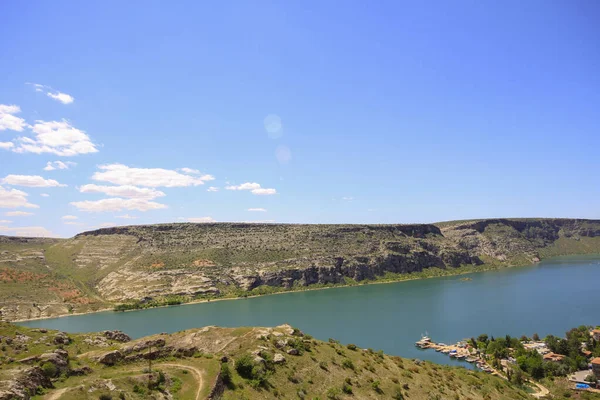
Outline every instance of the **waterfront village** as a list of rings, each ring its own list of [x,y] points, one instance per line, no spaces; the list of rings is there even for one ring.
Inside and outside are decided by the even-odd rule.
[[[432,349],[455,359],[472,363],[485,372],[499,376],[519,385],[529,382],[541,388],[538,382],[545,378],[552,379],[562,377],[568,379],[570,389],[583,391],[600,392],[600,327],[579,326],[567,332],[565,338],[549,335],[542,339],[535,333],[531,338],[524,336],[517,338],[507,335],[498,339],[483,333],[476,338],[466,339],[452,345],[434,342],[426,335],[416,342],[416,346],[422,349]]]

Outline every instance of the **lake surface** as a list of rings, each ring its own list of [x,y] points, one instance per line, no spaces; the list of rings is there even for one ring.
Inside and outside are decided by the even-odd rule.
[[[450,343],[484,333],[497,336],[508,334],[515,336],[538,334],[542,336],[549,334],[564,335],[565,331],[575,326],[600,324],[600,314],[597,305],[600,276],[600,255],[562,257],[546,260],[535,266],[515,268],[450,277],[292,293],[237,300],[195,304],[120,313],[108,312],[19,323],[29,327],[42,327],[72,332],[86,332],[119,329],[135,338],[161,332],[173,332],[189,328],[216,325],[228,327],[241,326],[274,326],[287,323],[324,341],[331,337],[345,343],[354,343],[360,347],[380,349],[389,354],[430,360],[439,363],[468,365],[431,350],[421,351],[413,345],[426,330],[434,341]]]

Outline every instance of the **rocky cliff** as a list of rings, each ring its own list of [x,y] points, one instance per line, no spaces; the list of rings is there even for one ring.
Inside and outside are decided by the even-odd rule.
[[[272,289],[357,282],[426,271],[434,268],[447,271],[458,267],[478,265],[497,267],[533,263],[542,258],[559,254],[600,253],[600,221],[567,219],[491,219],[485,220],[447,222],[435,224],[391,225],[315,225],[223,223],[215,224],[170,224],[118,227],[85,232],[67,240],[34,240],[6,238],[0,240],[0,278],[4,283],[6,297],[0,299],[3,316],[8,319],[37,317],[97,309],[128,301],[145,301],[172,296],[185,296],[185,299],[267,292]],[[37,285],[37,290],[31,291],[31,285]]]

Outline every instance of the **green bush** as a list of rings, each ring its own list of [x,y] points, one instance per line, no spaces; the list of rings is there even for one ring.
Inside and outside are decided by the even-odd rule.
[[[347,394],[352,394],[353,392],[353,391],[352,387],[347,383],[345,381],[342,387],[342,391]]]
[[[221,378],[224,384],[227,386],[231,385],[232,381],[232,376],[231,371],[228,364],[226,363],[222,363],[221,366]]]
[[[99,396],[99,400],[112,400],[112,396],[108,394],[102,394]]]
[[[253,373],[254,363],[250,355],[247,354],[242,356],[236,360],[235,365],[236,370],[241,377],[248,379],[253,379]]]
[[[47,377],[52,378],[56,376],[58,372],[57,368],[54,364],[50,362],[46,362],[41,367],[43,372]]]
[[[336,387],[331,387],[333,388],[329,388],[326,393],[328,399],[332,400],[336,400],[340,399],[341,391],[340,389]]]
[[[345,368],[352,369],[350,370],[355,370],[355,367],[352,361],[353,360],[348,359],[344,359],[342,363],[342,366]]]
[[[357,348],[358,347],[354,344],[348,344],[347,347],[350,351],[351,350],[355,351]]]

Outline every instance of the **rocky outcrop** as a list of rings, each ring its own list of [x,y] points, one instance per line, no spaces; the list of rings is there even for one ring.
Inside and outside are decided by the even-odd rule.
[[[128,335],[119,330],[109,331],[107,330],[102,332],[103,334],[107,339],[119,342],[127,342],[131,341],[131,337]]]
[[[6,389],[0,389],[0,400],[29,400],[33,394],[35,394],[40,387],[45,388],[52,388],[53,386],[49,378],[45,375],[40,367],[34,366],[19,373],[10,380],[6,382],[3,382]]]
[[[116,350],[105,353],[98,357],[98,362],[105,365],[110,366],[114,365],[123,359],[123,355],[119,350]]]

